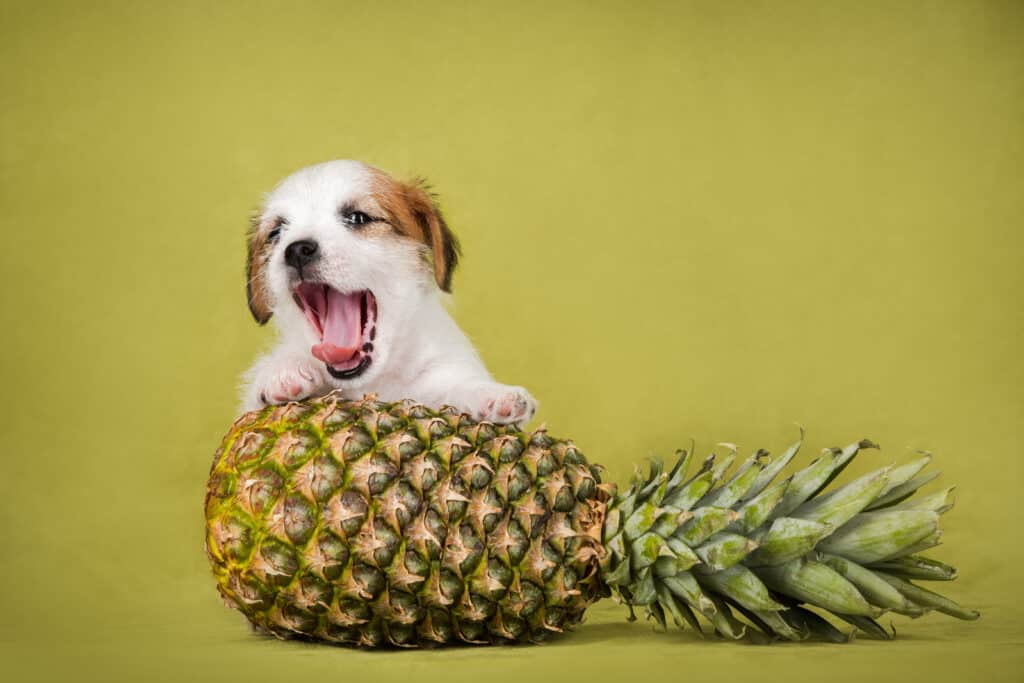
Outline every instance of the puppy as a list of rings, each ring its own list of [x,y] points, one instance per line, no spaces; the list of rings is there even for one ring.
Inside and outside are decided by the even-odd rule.
[[[400,182],[380,170],[356,161],[340,160],[307,167],[284,179],[269,195],[248,236],[247,294],[251,313],[261,326],[273,318],[279,333],[278,346],[255,362],[243,378],[243,410],[251,410],[340,390],[349,399],[371,392],[386,402],[408,398],[436,408],[447,404],[478,419],[499,423],[525,423],[535,414],[536,402],[524,388],[497,383],[442,304],[442,292],[450,292],[452,276],[459,257],[459,246],[433,199],[421,182]]]

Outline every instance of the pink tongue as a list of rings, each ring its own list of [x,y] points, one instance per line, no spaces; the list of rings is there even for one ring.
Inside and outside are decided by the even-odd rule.
[[[333,289],[328,289],[325,305],[326,310],[322,319],[323,332],[322,343],[312,346],[311,353],[318,359],[330,365],[341,365],[353,360],[360,350],[362,338],[361,301],[362,293],[350,294],[343,294]]]

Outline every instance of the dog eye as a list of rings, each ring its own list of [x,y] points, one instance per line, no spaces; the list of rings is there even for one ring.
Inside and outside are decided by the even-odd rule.
[[[342,217],[344,222],[353,226],[361,226],[373,222],[374,219],[367,214],[361,211],[350,211],[343,213]]]
[[[274,243],[279,237],[283,227],[288,222],[284,219],[277,219],[267,234],[267,243]]]

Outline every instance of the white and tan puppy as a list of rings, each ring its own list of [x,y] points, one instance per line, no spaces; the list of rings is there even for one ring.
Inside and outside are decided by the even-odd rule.
[[[418,182],[402,183],[377,169],[358,162],[342,160],[307,167],[286,178],[269,195],[249,234],[247,291],[251,313],[261,325],[273,318],[280,335],[278,346],[255,362],[244,377],[243,406],[244,411],[341,390],[348,399],[371,393],[386,401],[409,398],[433,407],[450,405],[479,419],[500,423],[523,423],[533,416],[537,404],[524,388],[496,383],[443,305],[442,292],[448,292],[460,250],[431,195]]]

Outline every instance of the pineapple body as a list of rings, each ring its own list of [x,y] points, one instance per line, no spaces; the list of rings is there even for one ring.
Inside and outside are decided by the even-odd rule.
[[[601,531],[611,490],[569,441],[553,441],[543,430],[527,434],[514,428],[474,422],[452,411],[432,411],[413,403],[348,402],[329,397],[245,414],[231,427],[215,457],[206,496],[207,550],[222,597],[258,627],[280,637],[306,637],[348,644],[415,646],[429,643],[537,640],[578,623],[586,606],[609,592],[600,579]]]

